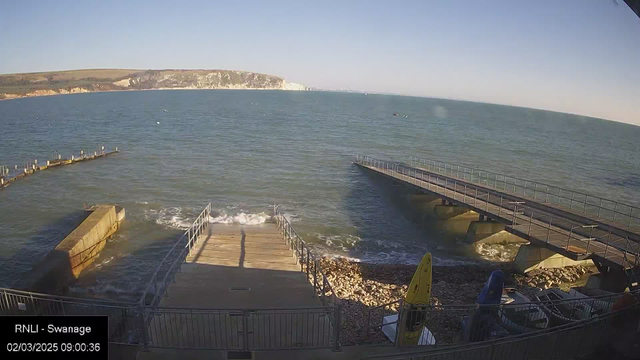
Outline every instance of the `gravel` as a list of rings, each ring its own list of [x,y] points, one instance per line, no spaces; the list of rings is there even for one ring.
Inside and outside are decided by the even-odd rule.
[[[321,265],[337,296],[341,299],[342,309],[342,322],[341,337],[342,345],[366,344],[388,342],[379,328],[366,331],[367,317],[370,309],[399,300],[404,296],[417,266],[414,265],[373,264],[354,262],[343,259],[322,258]],[[490,265],[434,266],[432,270],[433,277],[431,305],[458,305],[473,304],[492,270],[501,269],[506,275],[505,286],[515,288],[529,296],[542,289],[570,284],[574,284],[594,272],[594,268],[579,266],[566,267],[561,269],[541,269],[532,271],[526,275],[517,273],[511,264],[499,263]],[[461,330],[460,319],[467,312],[458,314],[449,312],[429,320],[429,329],[440,343],[452,343],[457,341]],[[397,312],[397,303],[371,313],[372,322],[379,324],[383,315]]]

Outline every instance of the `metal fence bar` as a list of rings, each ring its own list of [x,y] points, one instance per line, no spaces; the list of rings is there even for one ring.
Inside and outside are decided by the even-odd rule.
[[[169,279],[173,280],[176,272],[179,271],[181,265],[197,242],[198,238],[206,228],[211,211],[211,203],[209,203],[202,211],[192,224],[174,244],[161,261],[153,274],[144,291],[140,299],[140,304],[145,305],[147,295],[151,294],[150,289],[154,288],[153,297],[149,305],[156,305],[162,298],[167,290]],[[160,286],[157,285],[160,281]]]
[[[323,329],[323,331],[330,329],[330,334],[327,335],[331,340],[333,350],[338,350],[340,347],[340,316],[341,306],[337,297],[328,279],[321,268],[318,260],[308,246],[293,227],[289,221],[279,209],[277,205],[274,205],[274,218],[277,226],[285,236],[293,240],[297,244],[301,244],[293,249],[297,258],[302,259],[304,250],[306,247],[307,255],[306,270],[304,267],[304,261],[301,260],[301,272],[307,271],[309,273],[309,264],[313,262],[313,282],[310,281],[314,288],[314,292],[319,298],[323,306],[336,308],[335,311],[328,312],[329,316],[330,325],[327,329]]]
[[[410,359],[404,355],[433,354],[442,352],[436,348],[440,345],[447,353],[449,349],[478,349],[484,346],[489,346],[503,342],[513,344],[524,338],[530,339],[537,336],[550,337],[553,341],[555,335],[568,336],[566,330],[571,329],[582,329],[588,327],[605,319],[611,319],[617,316],[619,321],[625,321],[627,317],[620,315],[620,310],[613,311],[612,304],[622,297],[622,293],[608,296],[597,296],[590,299],[575,299],[568,301],[533,302],[529,304],[509,304],[498,306],[475,305],[455,306],[433,306],[423,307],[425,315],[414,315],[414,318],[420,318],[427,319],[426,327],[436,334],[442,335],[442,328],[438,327],[439,323],[445,320],[444,326],[449,327],[454,323],[446,325],[446,319],[452,316],[458,318],[464,314],[471,315],[467,317],[466,326],[463,320],[463,330],[477,331],[476,335],[466,332],[464,339],[460,338],[451,342],[451,338],[439,336],[435,346],[425,346],[423,351],[415,351],[392,355],[378,355],[364,358],[388,358]],[[482,334],[489,335],[484,328],[471,325],[479,319],[484,319],[479,323],[481,324],[497,314],[499,324],[508,311],[519,310],[523,314],[531,313],[529,310],[544,306],[550,308],[561,305],[568,306],[567,310],[582,317],[582,319],[562,324],[557,323],[543,327],[536,327],[537,321],[530,321],[531,329],[521,334],[514,333],[503,335],[496,340],[490,337],[477,337]],[[640,303],[636,303],[632,308],[626,308],[635,316],[629,317],[634,328],[638,326],[638,320],[640,313]],[[529,347],[520,343],[515,345],[507,345],[510,348],[527,351]],[[565,347],[563,351],[572,352],[574,344],[569,340],[570,347]],[[555,356],[538,354],[536,358],[555,358]],[[595,314],[592,309],[600,305],[604,306]],[[555,353],[555,349],[546,348],[545,352]],[[514,359],[519,357],[509,356],[496,358]],[[637,291],[630,294],[637,299],[639,294]],[[380,306],[374,310],[389,306],[392,303]],[[477,353],[473,353],[479,358],[484,358]],[[502,322],[502,326],[506,327],[507,323]],[[501,348],[500,353],[508,350]],[[446,357],[451,360],[458,357]],[[472,356],[462,358],[477,358]],[[410,357],[416,359],[421,357]],[[431,323],[429,319],[433,319]]]

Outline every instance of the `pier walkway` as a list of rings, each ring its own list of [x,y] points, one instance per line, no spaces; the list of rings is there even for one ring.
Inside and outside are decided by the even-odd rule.
[[[586,210],[594,207],[587,197],[581,203],[585,211],[579,212],[573,209],[574,200],[570,201],[570,208],[565,208],[562,204],[551,201],[550,196],[562,197],[562,194],[553,194],[543,189],[527,189],[526,184],[509,183],[507,178],[493,177],[493,186],[489,185],[486,176],[483,183],[477,182],[478,178],[465,171],[450,165],[445,167],[437,163],[414,161],[415,166],[357,155],[355,162],[357,165],[413,187],[420,191],[436,195],[453,205],[462,206],[478,213],[483,217],[505,224],[505,230],[529,241],[533,244],[542,246],[574,260],[593,259],[596,264],[614,269],[628,269],[640,265],[640,233],[636,224],[636,208],[626,205],[629,209],[626,217],[622,217],[617,210],[598,208],[598,214],[612,213],[613,220],[602,216],[598,217]],[[529,188],[535,183],[529,181]]]

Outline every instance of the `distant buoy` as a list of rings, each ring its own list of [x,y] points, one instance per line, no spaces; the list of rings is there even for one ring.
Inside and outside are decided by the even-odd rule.
[[[160,123],[161,122],[157,122],[158,126]]]

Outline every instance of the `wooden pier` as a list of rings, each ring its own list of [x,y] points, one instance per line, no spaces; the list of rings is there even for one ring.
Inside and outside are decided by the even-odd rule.
[[[419,191],[436,195],[451,205],[464,207],[478,213],[483,218],[505,223],[505,230],[516,235],[574,260],[591,259],[598,264],[619,269],[626,269],[636,267],[640,264],[640,244],[638,240],[640,236],[635,228],[609,221],[591,218],[585,214],[578,217],[575,212],[531,198],[524,198],[515,194],[490,188],[465,179],[399,163],[359,156],[356,160],[357,165],[408,185]]]

